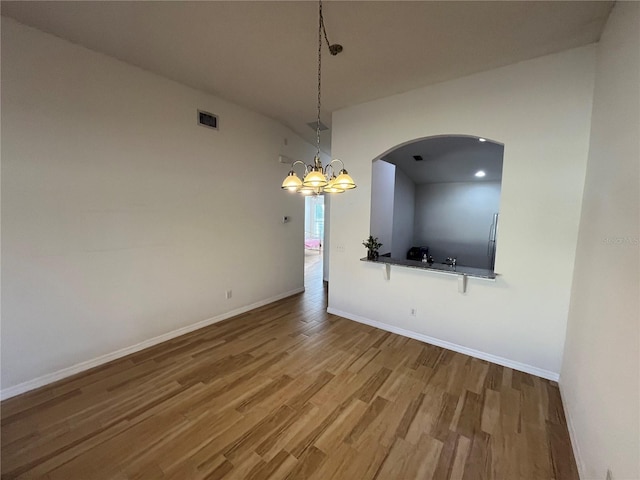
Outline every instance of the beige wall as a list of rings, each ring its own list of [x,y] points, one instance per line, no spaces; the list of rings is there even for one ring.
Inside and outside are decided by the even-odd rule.
[[[412,179],[407,176],[401,169],[396,168],[395,172],[392,221],[393,219],[391,256],[398,258],[406,258],[407,253],[412,246],[416,245],[414,242],[414,227],[416,199],[416,186]]]
[[[493,221],[494,213],[499,213],[501,182],[449,182],[418,185],[416,189],[415,245],[428,245],[431,254],[437,263],[443,263],[447,257],[455,257],[458,264],[480,268],[490,269],[491,257],[487,255],[489,234]]]
[[[596,46],[592,45],[408,92],[338,111],[333,114],[332,153],[343,160],[360,187],[350,193],[334,198],[331,213],[331,242],[329,311],[550,378],[557,378],[561,365],[588,148]],[[385,280],[379,266],[358,261],[366,254],[360,242],[368,235],[371,197],[371,161],[398,145],[420,138],[444,134],[477,135],[505,144],[504,163],[496,271],[502,275],[494,282],[470,278],[466,295],[458,294],[457,278],[392,266],[390,280]],[[410,308],[417,308],[417,316],[410,316]]]
[[[613,10],[598,47],[597,64],[590,146],[567,333],[560,385],[583,480],[603,480],[609,468],[616,480],[640,478],[640,383],[640,273],[640,195],[639,191],[640,177],[640,4],[633,2],[618,2]]]
[[[294,158],[313,158],[314,149],[282,125],[245,109],[3,18],[2,32],[2,395],[12,395],[163,338],[210,319],[218,319],[303,288],[303,199],[286,194],[278,188],[289,168],[277,162],[279,153]],[[196,125],[196,108],[219,114],[219,132]],[[233,289],[232,299],[225,300],[225,289]],[[291,223],[281,223],[283,214],[291,216]]]

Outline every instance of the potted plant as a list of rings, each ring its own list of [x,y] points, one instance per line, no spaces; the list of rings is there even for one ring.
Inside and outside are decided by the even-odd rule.
[[[379,256],[378,250],[383,244],[379,242],[377,237],[374,238],[371,234],[362,244],[367,248],[367,260],[377,260]]]

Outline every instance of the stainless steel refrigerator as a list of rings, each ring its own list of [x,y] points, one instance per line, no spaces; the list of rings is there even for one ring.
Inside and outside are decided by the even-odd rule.
[[[493,271],[495,267],[496,247],[496,240],[498,223],[499,213],[494,213],[492,221],[490,228],[488,244],[487,249],[487,256],[489,260],[489,268]]]

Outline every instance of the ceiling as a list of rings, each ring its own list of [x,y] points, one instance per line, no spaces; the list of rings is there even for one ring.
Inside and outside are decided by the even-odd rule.
[[[478,137],[462,136],[440,136],[421,140],[400,147],[382,157],[383,160],[393,164],[407,175],[416,185],[430,183],[501,181],[503,161],[504,146],[490,141],[479,142]],[[481,170],[486,173],[482,178],[475,177],[475,173]],[[412,156],[422,156],[422,161],[416,161]]]
[[[262,113],[286,125],[314,144],[315,132],[306,124],[316,119],[317,4],[313,1],[194,1],[132,2],[122,1],[1,1],[1,14],[42,30]],[[439,82],[591,43],[598,40],[614,2],[582,1],[460,1],[429,2],[415,1],[325,1],[323,10],[329,41],[345,46],[341,54],[332,58],[325,48],[323,56],[323,123],[331,127],[331,111]],[[322,150],[330,152],[330,130],[322,133]]]

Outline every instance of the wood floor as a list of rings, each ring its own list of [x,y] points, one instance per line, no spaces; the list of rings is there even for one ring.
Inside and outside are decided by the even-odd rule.
[[[326,480],[497,479],[578,479],[559,393],[555,383],[327,314],[323,285],[317,273],[309,277],[306,292],[165,343],[2,403],[2,478],[89,479],[309,479]]]

